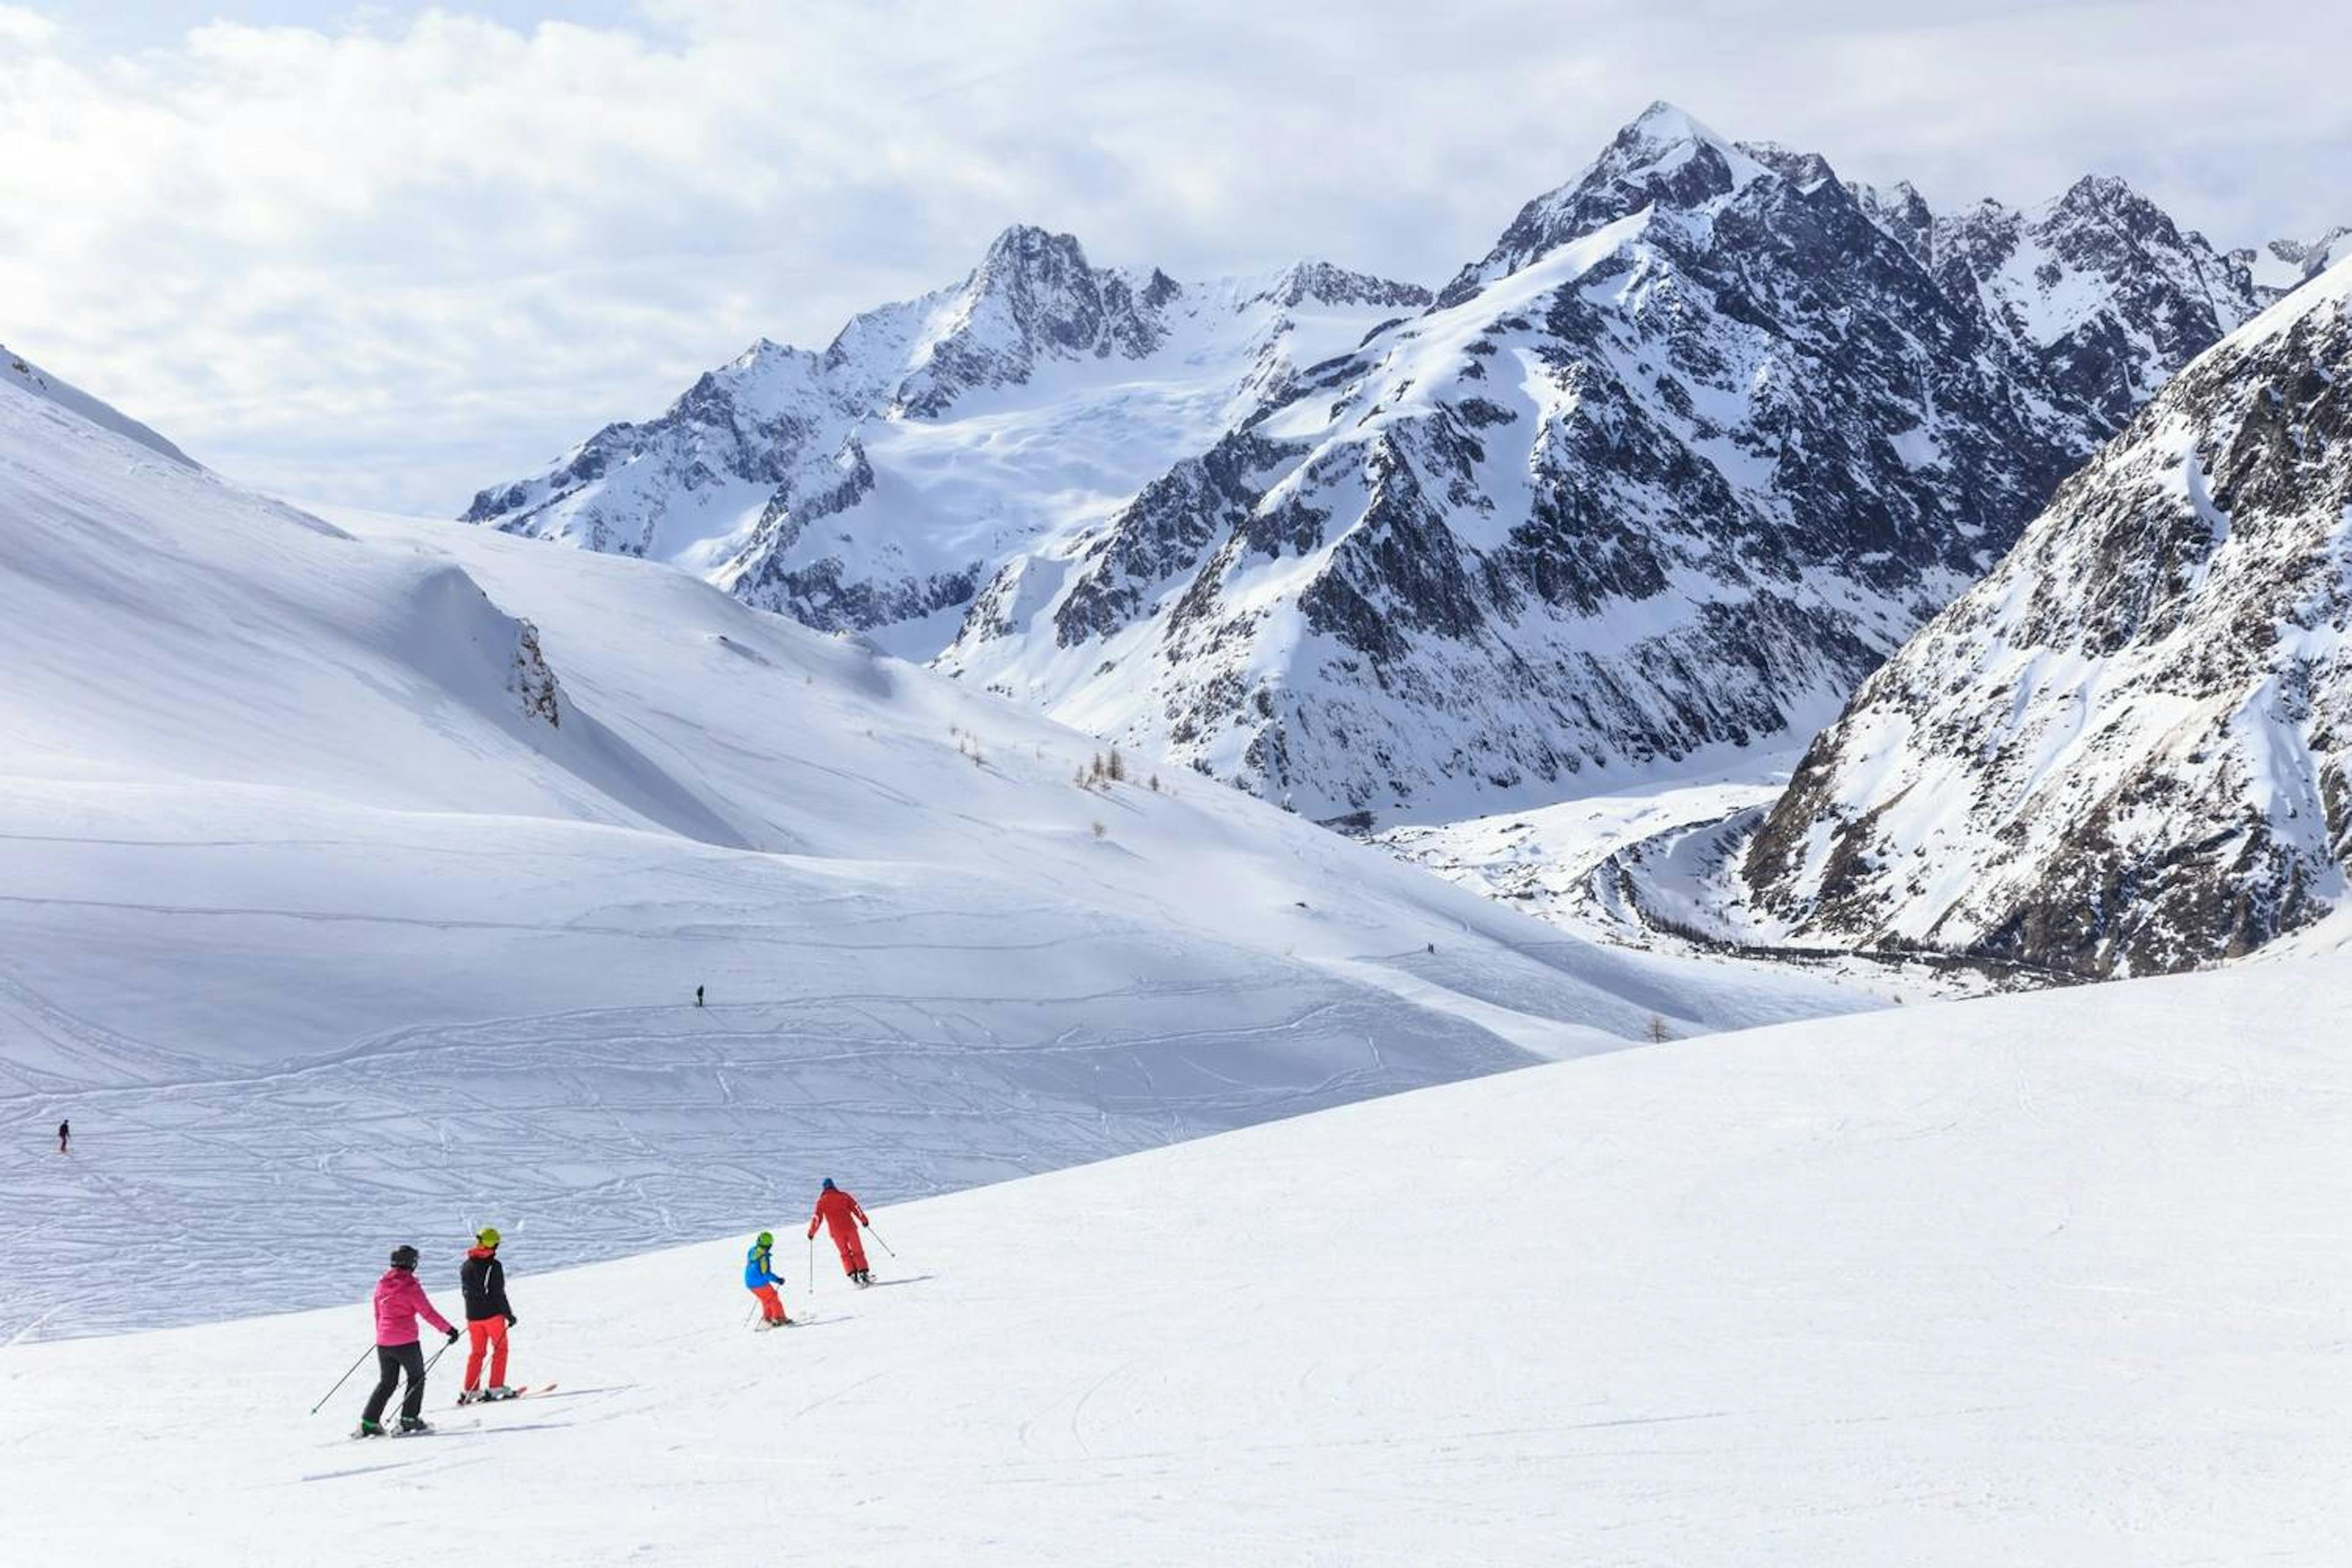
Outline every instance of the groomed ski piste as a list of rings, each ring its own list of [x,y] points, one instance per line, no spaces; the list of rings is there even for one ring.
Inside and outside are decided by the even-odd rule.
[[[445,1360],[418,1439],[347,1439],[359,1391],[304,1414],[369,1337],[364,1306],[0,1352],[0,1478],[12,1561],[298,1564],[478,1542],[501,1563],[2336,1563],[2352,1537],[2352,985],[2338,961],[1938,1005],[1654,1046],[1442,1087],[888,1209],[881,1288],[853,1293],[819,1240],[813,1292],[798,1223],[805,1204],[747,1224],[746,1235],[572,1270],[559,1237],[509,1237],[515,1382],[557,1380],[555,1394],[476,1412],[447,1409],[457,1382]],[[806,1327],[748,1332],[738,1278],[751,1224],[775,1230]],[[446,1310],[462,1237],[430,1237],[422,1275]]]

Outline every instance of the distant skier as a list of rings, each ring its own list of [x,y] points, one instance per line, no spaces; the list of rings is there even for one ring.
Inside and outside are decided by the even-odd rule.
[[[852,1281],[865,1287],[873,1284],[858,1228],[871,1223],[853,1195],[838,1188],[833,1180],[826,1178],[815,1205],[806,1235],[813,1239],[821,1220],[827,1227],[838,1250],[845,1271]]]
[[[62,1119],[58,1128],[58,1152],[62,1154],[68,1153],[70,1136],[70,1129],[69,1121]]]
[[[705,989],[703,984],[698,984],[696,988],[695,996],[695,1006],[700,1008],[704,1006],[704,994]]]
[[[791,1323],[776,1289],[784,1280],[772,1270],[771,1257],[773,1238],[771,1233],[762,1231],[747,1252],[743,1284],[757,1297],[762,1310],[761,1328],[771,1329]]]
[[[421,1317],[446,1333],[448,1343],[455,1343],[460,1334],[434,1308],[414,1273],[419,1256],[414,1246],[401,1245],[390,1254],[390,1267],[377,1285],[373,1297],[380,1381],[366,1402],[355,1436],[383,1436],[382,1417],[394,1389],[404,1373],[407,1384],[399,1426],[403,1434],[428,1432],[430,1427],[421,1417],[425,1367],[415,1319]]]
[[[494,1226],[478,1231],[476,1244],[459,1268],[470,1346],[458,1403],[463,1405],[479,1400],[499,1401],[515,1396],[507,1384],[508,1330],[518,1322],[506,1293],[502,1264],[497,1255],[501,1235]],[[484,1390],[479,1383],[487,1352],[489,1368],[489,1386]]]

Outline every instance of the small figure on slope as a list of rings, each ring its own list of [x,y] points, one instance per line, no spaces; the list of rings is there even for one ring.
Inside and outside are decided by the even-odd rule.
[[[853,1194],[838,1188],[833,1180],[827,1178],[816,1201],[806,1235],[813,1239],[820,1221],[825,1225],[838,1250],[845,1275],[854,1282],[865,1287],[873,1284],[858,1228],[871,1223]]]
[[[703,984],[698,984],[695,993],[695,1006],[700,1008],[704,1006],[705,989]]]
[[[405,1374],[406,1387],[399,1426],[403,1434],[430,1431],[420,1414],[424,1396],[425,1363],[415,1321],[420,1316],[445,1333],[448,1343],[456,1342],[459,1333],[434,1308],[414,1272],[419,1256],[413,1246],[402,1245],[392,1251],[389,1268],[377,1284],[373,1299],[380,1379],[365,1405],[355,1436],[383,1436],[382,1418],[394,1387]]]
[[[58,1129],[58,1151],[61,1154],[68,1153],[70,1136],[70,1125],[68,1120],[61,1120]]]
[[[773,1238],[771,1233],[762,1231],[747,1252],[743,1283],[757,1298],[763,1311],[760,1328],[770,1329],[792,1323],[775,1289],[784,1281],[772,1270],[771,1257]]]
[[[501,1237],[496,1227],[484,1227],[459,1270],[470,1344],[459,1405],[513,1397],[513,1392],[507,1384],[508,1330],[518,1322],[506,1293],[502,1264],[497,1255]],[[479,1383],[487,1352],[489,1365],[489,1385],[485,1391]]]

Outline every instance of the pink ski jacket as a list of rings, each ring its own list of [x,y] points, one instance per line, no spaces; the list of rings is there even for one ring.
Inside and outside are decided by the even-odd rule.
[[[436,1310],[412,1270],[390,1268],[380,1280],[373,1296],[377,1343],[385,1347],[415,1343],[420,1337],[415,1320],[420,1315],[446,1334],[453,1327]]]

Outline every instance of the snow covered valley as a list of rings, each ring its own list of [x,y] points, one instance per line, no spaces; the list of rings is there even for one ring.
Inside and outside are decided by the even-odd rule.
[[[433,1373],[430,1437],[351,1442],[356,1391],[304,1414],[369,1338],[364,1296],[397,1213],[346,1240],[334,1310],[0,1351],[8,1425],[0,1496],[12,1556],[27,1562],[302,1563],[472,1538],[514,1563],[719,1563],[754,1553],[887,1563],[2336,1563],[2352,1531],[2352,1087],[2340,1049],[2352,982],[2334,961],[1946,1004],[1620,1051],[1384,1100],[875,1213],[883,1289],[852,1294],[823,1255],[812,1293],[796,1227],[805,1189],[744,1210],[731,1238],[570,1270],[571,1237],[536,1223],[509,1239],[517,1382],[558,1382],[555,1394],[477,1413],[450,1409],[450,1361]],[[740,1249],[756,1226],[775,1227],[798,1329],[746,1332]],[[462,1228],[417,1223],[426,1284],[448,1309]],[[121,1234],[106,1261],[164,1292],[185,1278]]]

